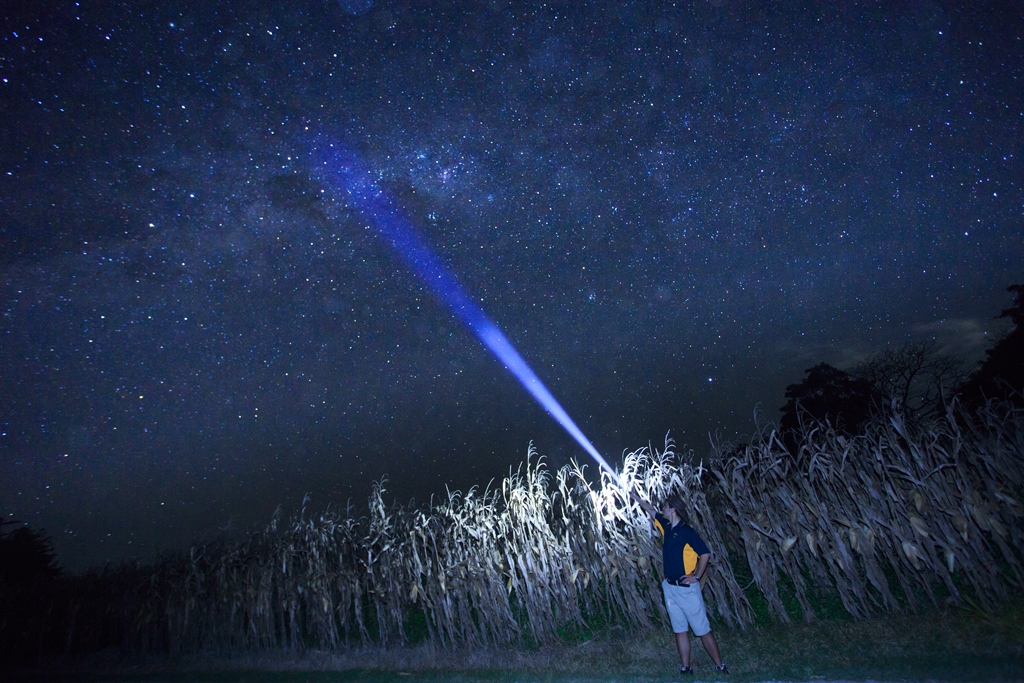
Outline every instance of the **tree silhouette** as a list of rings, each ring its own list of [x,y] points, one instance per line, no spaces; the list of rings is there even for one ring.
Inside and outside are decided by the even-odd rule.
[[[1009,318],[1015,326],[1011,331],[986,351],[986,357],[978,369],[966,382],[961,392],[962,399],[966,405],[975,407],[979,406],[989,399],[1003,399],[1019,405],[1024,405],[1024,284],[1015,284],[1007,287],[1007,291],[1015,294],[1014,304],[1000,313],[999,318]]]
[[[946,404],[967,378],[967,368],[961,359],[940,352],[938,342],[909,342],[882,350],[866,361],[850,369],[852,377],[865,379],[871,383],[885,405],[896,403],[908,419],[922,419],[943,413]]]
[[[18,522],[0,519],[0,668],[31,662],[39,657],[47,629],[47,620],[53,616],[53,598],[55,581],[61,574],[51,542],[45,533],[36,531]],[[12,531],[4,532],[4,527],[15,527]]]
[[[806,377],[800,382],[786,387],[785,395],[787,402],[782,408],[782,416],[779,425],[783,441],[792,454],[799,448],[798,436],[801,430],[801,424],[810,421],[828,422],[839,431],[847,435],[854,435],[870,417],[874,406],[881,398],[881,394],[868,380],[856,377],[824,362],[805,370]]]
[[[46,534],[22,525],[12,532],[0,535],[0,586],[7,590],[31,587],[37,580],[55,578],[60,572],[52,544]]]

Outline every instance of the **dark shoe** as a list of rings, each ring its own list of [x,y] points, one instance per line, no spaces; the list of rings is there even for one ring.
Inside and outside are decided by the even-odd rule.
[[[729,673],[729,669],[725,663],[721,664],[723,665],[717,666],[716,665],[716,670],[722,673],[727,674]]]
[[[693,675],[694,673],[693,669],[690,667],[680,666],[679,671],[680,674],[687,675]]]

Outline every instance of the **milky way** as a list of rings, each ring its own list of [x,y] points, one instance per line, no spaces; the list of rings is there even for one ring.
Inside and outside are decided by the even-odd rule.
[[[0,512],[47,530],[69,567],[142,556],[264,524],[278,505],[291,512],[308,492],[315,507],[364,501],[371,482],[387,475],[390,494],[402,501],[487,482],[521,461],[531,440],[555,466],[585,455],[409,271],[360,216],[322,187],[310,168],[307,128],[329,131],[356,149],[432,248],[507,335],[602,453],[611,457],[672,435],[701,455],[711,432],[731,438],[777,416],[785,386],[821,360],[845,367],[892,343],[932,339],[974,361],[998,327],[993,318],[1010,303],[1004,287],[1024,279],[1024,204],[1020,155],[1024,131],[1024,21],[1019,13],[931,3],[744,10],[739,3],[308,2],[20,3],[0,9],[0,355]]]

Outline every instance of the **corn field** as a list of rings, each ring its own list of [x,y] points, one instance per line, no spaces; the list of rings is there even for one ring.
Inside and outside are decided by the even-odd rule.
[[[452,493],[424,508],[387,503],[386,481],[375,486],[365,508],[332,508],[312,514],[307,500],[297,516],[286,520],[279,510],[266,528],[241,540],[205,544],[152,564],[122,565],[74,577],[54,592],[33,631],[51,649],[84,653],[112,645],[128,651],[220,652],[282,648],[334,649],[360,644],[396,646],[425,641],[442,648],[543,644],[597,626],[619,625],[635,631],[668,628],[660,591],[660,540],[643,511],[602,472],[595,482],[576,464],[550,472],[530,446],[524,463],[494,487]],[[910,427],[896,411],[871,423],[860,437],[846,438],[826,424],[806,425],[798,454],[792,456],[768,427],[745,445],[714,444],[706,465],[690,452],[680,457],[668,438],[660,451],[649,446],[623,456],[620,478],[643,498],[659,503],[671,491],[683,495],[692,523],[714,553],[704,592],[713,623],[741,629],[755,621],[754,599],[765,603],[771,620],[814,619],[822,595],[838,595],[842,608],[855,618],[971,600],[988,609],[1001,604],[1024,587],[1021,494],[1024,482],[1024,417],[992,406],[968,417],[951,408],[942,421]]]
[[[844,609],[856,619],[888,612],[913,611],[945,601],[957,605],[965,596],[986,609],[993,609],[1019,593],[1023,583],[1022,560],[1024,556],[1024,511],[1018,499],[1024,487],[1024,433],[1021,414],[991,405],[968,418],[950,406],[943,420],[914,427],[896,410],[871,422],[862,436],[847,439],[827,424],[806,425],[797,457],[791,456],[773,431],[764,430],[743,448],[718,447],[712,468],[727,516],[738,534],[753,579],[773,618],[786,623],[790,618],[778,591],[784,576],[806,620],[813,620],[812,596],[823,589],[837,593]]]

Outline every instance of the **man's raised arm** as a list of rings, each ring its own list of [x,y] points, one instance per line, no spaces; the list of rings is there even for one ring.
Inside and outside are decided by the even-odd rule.
[[[648,501],[639,496],[631,490],[629,493],[631,498],[640,505],[640,506],[649,516],[652,521],[654,520],[657,512],[654,506]]]

